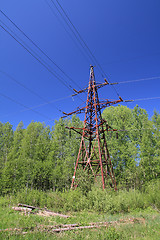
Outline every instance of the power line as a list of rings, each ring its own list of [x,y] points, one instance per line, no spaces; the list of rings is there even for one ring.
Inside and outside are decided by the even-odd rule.
[[[44,103],[31,107],[30,108],[26,110],[22,110],[22,112],[33,109],[38,108],[43,106],[47,106],[45,105],[49,104],[60,101],[70,98],[72,98],[72,95],[67,96],[62,98],[51,100],[53,101],[49,101],[45,103]]]
[[[44,60],[30,47],[13,31],[12,30],[12,29],[8,27],[5,23],[0,20],[1,23],[13,34],[14,34],[14,36],[22,42],[25,47],[25,49],[27,48],[33,55],[31,56],[35,55],[36,57],[37,58],[45,64],[48,68],[52,69],[52,70],[56,77],[56,73],[58,77],[61,78],[61,76],[55,72],[51,66]],[[65,81],[61,79],[62,84],[64,82],[65,84]],[[69,86],[71,89],[73,88],[69,85]],[[16,40],[15,37],[14,39]],[[19,44],[19,41],[18,42]],[[66,83],[67,85],[67,82]]]
[[[156,77],[144,78],[143,78],[135,80],[122,81],[120,82],[110,83],[110,85],[122,84],[135,82],[146,81],[158,79],[160,79],[160,76]]]
[[[51,68],[51,66],[37,54],[34,50],[23,41],[14,31],[10,28],[1,20],[0,21],[2,23],[15,37],[21,41],[21,44],[22,42],[25,47],[26,45],[26,49],[27,47],[30,51],[31,52],[34,54],[36,54],[34,55],[38,58],[47,65],[48,65],[49,68]],[[53,69],[52,70],[53,72],[58,75]]]
[[[63,27],[76,46],[82,54],[87,61],[87,63],[90,58],[85,54],[87,53],[82,51],[82,50],[72,36],[65,26],[61,20],[54,11],[52,6],[49,4],[47,0],[44,0],[49,7],[54,16],[55,16],[60,23]],[[59,12],[59,10],[55,4],[53,3],[55,6],[57,10],[58,11],[62,18],[65,22],[69,28],[70,28],[70,27],[66,21],[65,20],[63,16],[62,14],[61,16],[61,12]],[[71,29],[70,29],[74,36],[77,38],[77,37],[74,32],[73,33]],[[77,39],[80,45],[81,45],[81,42],[79,42],[79,39]]]
[[[63,8],[58,1],[59,0],[56,0],[56,1],[60,7],[70,23],[76,32],[80,39],[83,43],[94,60],[98,67],[101,73],[103,78],[106,76],[107,76],[105,72],[103,70],[101,66],[94,55],[93,54],[92,52],[86,43],[83,39],[79,32],[74,25],[67,14],[64,10]],[[116,89],[115,88],[114,86],[113,88],[118,96],[119,96],[119,95]],[[54,1],[52,0],[51,0],[52,2]]]
[[[62,17],[66,23],[69,27],[72,32],[76,38],[77,40],[85,51],[86,51],[87,48],[88,53],[89,54],[87,54],[92,61],[95,62],[101,73],[103,78],[108,75],[106,75],[106,74],[99,63],[96,58],[93,54],[92,52],[82,37],[79,32],[76,28],[74,24],[73,24],[71,20],[65,11],[62,6],[59,2],[58,0],[56,0],[56,1],[66,18],[67,18],[68,22],[65,19],[60,11],[56,5],[53,1],[54,0],[51,0],[52,4],[55,6],[59,13]],[[118,92],[117,91],[113,85],[113,88],[117,95],[119,96]],[[71,26],[69,24],[70,22]],[[73,30],[74,28],[74,32]]]
[[[60,101],[64,100],[65,99],[72,98],[72,95],[69,95],[69,96],[61,98],[55,99],[51,101],[46,102],[38,105],[36,105],[32,107],[27,107],[27,109],[23,110],[22,110],[15,112],[16,114],[19,113],[35,109],[41,107],[45,106],[45,105]],[[10,100],[15,102],[15,103],[20,104],[18,102],[12,99],[12,100],[8,96],[4,95],[4,97]],[[7,117],[9,115],[13,115],[11,114],[7,114]],[[4,115],[0,117],[6,116],[6,115]],[[51,121],[50,119],[49,121]]]
[[[7,73],[1,70],[0,69],[0,73],[1,73],[6,76],[14,82],[28,91],[42,100],[46,102],[46,100],[34,91],[31,89],[27,87],[23,84],[17,80]]]
[[[26,50],[42,65],[54,76],[64,85],[71,91],[73,92],[73,90],[72,86],[67,83],[60,75],[56,73],[50,65],[45,61],[32,49],[19,37],[5,24],[0,20],[10,31],[7,31],[1,24],[0,26],[15,40]],[[52,59],[39,48],[24,32],[5,14],[0,10],[5,17],[20,31],[23,35],[29,39],[31,43],[33,43],[36,48],[41,51],[42,54],[46,56],[49,60],[59,68],[63,74],[64,74],[73,82],[79,87],[64,71],[56,64],[55,63]],[[79,96],[77,97],[82,101],[83,101]],[[62,112],[61,110],[57,109],[57,106],[56,108],[57,110],[61,112]],[[13,36],[10,32],[11,32],[14,34],[14,36]],[[16,37],[18,38],[19,40],[16,39]]]
[[[55,77],[64,85],[73,93],[73,89],[72,91],[71,89],[67,84],[63,82],[61,78],[60,78],[48,67],[39,59],[29,50],[19,41],[6,29],[0,24],[0,27],[6,32],[19,44],[33,57],[43,66],[48,70],[46,71],[48,71]]]
[[[19,41],[6,29],[0,24],[0,27],[6,32],[19,44],[28,52],[29,52],[30,56],[31,55],[42,65],[54,76],[62,82],[67,88],[73,92],[74,91],[70,89],[59,77],[55,75],[51,69],[49,68],[39,59],[29,50]],[[61,112],[63,112],[61,110],[56,107],[57,110]]]
[[[45,114],[40,113],[35,110],[31,109],[27,106],[10,97],[2,93],[0,93],[1,96],[19,105],[32,111],[37,114],[42,116],[48,119],[50,118],[44,115]]]
[[[94,58],[94,60],[97,64],[97,65],[105,75],[106,75],[103,71],[103,70],[95,57],[90,49],[86,43],[83,39],[79,32],[76,28],[67,14],[60,3],[59,2],[58,0],[56,0],[56,1],[64,14],[71,25],[75,31],[81,41],[81,43],[82,41],[85,47],[86,47],[92,58],[93,60]],[[53,2],[53,0],[50,1],[55,5]],[[104,75],[103,77],[105,77]]]
[[[124,100],[124,102],[129,102],[140,101],[151,100],[160,99],[160,97],[151,97],[149,98],[144,98],[138,99],[128,100]]]
[[[1,70],[0,69],[0,73],[4,74],[6,76],[14,82],[22,87],[31,93],[36,96],[40,99],[44,101],[45,103],[39,105],[36,107],[41,106],[42,106],[56,102],[60,100],[66,99],[70,97],[72,97],[72,95],[65,97],[53,100],[54,101],[48,101],[41,96],[31,89],[27,87],[23,84],[21,83],[17,80],[7,73]],[[54,105],[54,106],[58,111],[62,112],[61,110]],[[37,106],[33,107],[33,108],[37,108],[35,107]],[[27,109],[30,110],[30,109],[31,108]]]
[[[84,51],[84,53],[83,53],[75,42],[74,40],[66,29],[65,29],[72,39],[76,45],[83,55],[84,57],[85,55],[85,59],[88,55],[89,59],[91,59],[93,62],[93,60],[87,53],[81,41],[71,27],[69,23],[68,23],[63,15],[54,2],[55,1],[50,0],[51,2],[57,10],[60,15],[66,24],[67,25],[74,36],[83,49]],[[47,5],[49,5],[52,10],[52,7],[48,4],[47,0],[46,3],[47,1]],[[87,60],[88,62],[88,57]]]
[[[149,97],[151,98],[146,98],[136,99],[133,101],[142,101],[149,100],[160,99],[160,97]]]
[[[56,61],[54,61],[40,48],[31,38],[26,35],[24,31],[19,28],[7,15],[1,10],[0,11],[13,25],[27,38],[40,52],[51,62],[63,73],[66,77],[76,85],[79,87],[77,83],[70,77],[63,71],[65,70],[61,70],[63,69],[59,67],[55,62]],[[72,88],[71,85],[70,87]]]
[[[51,68],[50,70],[50,66],[47,64],[49,66],[46,66],[46,64],[43,59],[42,61],[41,59],[38,55],[38,57],[33,54],[35,53],[31,50],[30,50],[25,46],[20,41],[16,39],[16,37],[11,34],[5,27],[0,24],[0,27],[7,33],[20,45],[33,57],[43,66],[55,77],[64,85],[71,91],[73,92],[72,88],[66,83],[58,76],[57,76]]]

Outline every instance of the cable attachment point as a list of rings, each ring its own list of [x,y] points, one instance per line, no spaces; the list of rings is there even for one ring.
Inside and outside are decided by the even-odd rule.
[[[124,102],[133,102],[135,100],[124,100]]]
[[[109,84],[109,83],[105,77],[104,79],[105,83],[108,84]]]
[[[110,83],[110,85],[115,85],[119,83],[117,82],[113,83]]]

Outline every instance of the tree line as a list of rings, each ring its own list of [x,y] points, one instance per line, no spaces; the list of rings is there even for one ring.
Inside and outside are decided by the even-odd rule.
[[[30,189],[61,191],[69,189],[71,184],[75,163],[79,149],[80,139],[80,135],[74,132],[70,133],[66,126],[71,126],[80,127],[84,125],[75,114],[71,119],[60,119],[56,121],[53,128],[39,122],[31,122],[25,130],[21,121],[14,132],[11,123],[0,123],[0,193],[3,194],[17,192],[23,188]],[[117,133],[111,132],[106,133],[107,141],[117,183],[119,188],[141,188],[142,185],[154,179],[160,178],[160,114],[155,111],[152,118],[149,120],[147,111],[137,106],[133,109],[123,106],[105,108],[103,113],[103,117],[111,127],[118,130]]]

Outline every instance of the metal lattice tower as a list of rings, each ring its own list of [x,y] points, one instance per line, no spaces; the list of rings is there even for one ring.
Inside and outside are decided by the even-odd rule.
[[[72,127],[68,128],[73,130],[81,135],[81,141],[78,154],[71,186],[71,188],[77,187],[78,183],[78,179],[76,179],[76,174],[78,169],[81,168],[85,171],[88,171],[88,174],[93,174],[95,180],[99,176],[101,176],[102,186],[104,190],[108,181],[109,181],[111,186],[116,190],[116,182],[112,165],[110,155],[108,150],[105,132],[112,131],[116,131],[116,129],[112,129],[102,117],[101,113],[101,109],[123,101],[121,97],[119,97],[119,100],[111,101],[107,99],[101,102],[99,99],[97,90],[102,87],[109,84],[105,78],[105,83],[100,84],[96,84],[95,79],[93,66],[91,66],[90,69],[89,87],[77,92],[74,88],[76,95],[83,92],[88,92],[87,97],[86,106],[81,108],[77,108],[77,110],[73,112],[69,113],[64,113],[66,117],[75,113],[85,113],[84,124],[83,128],[78,128]]]

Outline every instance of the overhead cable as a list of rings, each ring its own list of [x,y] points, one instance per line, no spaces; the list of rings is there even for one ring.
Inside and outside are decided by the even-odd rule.
[[[135,82],[146,81],[160,79],[160,76],[156,77],[144,78],[143,78],[135,80],[130,80],[118,82],[112,83],[109,84],[111,85],[122,84]]]
[[[89,59],[90,61],[90,56],[89,58],[87,54],[86,56],[86,51],[82,51],[82,50],[75,40],[65,26],[61,20],[58,16],[53,9],[54,8],[50,5],[52,4],[47,1],[49,0],[45,0],[46,3],[50,9],[53,14],[57,19],[63,27],[76,46],[82,54],[87,61],[87,63]],[[70,29],[70,25],[66,22],[65,19],[57,7],[54,3],[55,2],[52,2],[59,13],[64,21],[65,21],[65,24],[67,24],[67,25],[75,37],[80,45],[81,45],[81,43],[75,34],[72,29]]]
[[[45,118],[49,119],[50,118],[45,115],[36,111],[37,110],[31,109],[27,106],[10,97],[2,93],[0,93],[1,96],[19,105],[34,112],[35,113]]]
[[[65,11],[62,6],[59,2],[60,1],[56,0],[57,3],[66,17],[69,22],[75,31],[81,41],[87,49],[90,54],[90,55],[99,68],[100,68],[101,72],[103,72],[104,75],[103,76],[104,78],[105,76],[104,77],[105,74],[106,75],[98,62],[96,58],[93,54],[92,52],[86,43],[83,39],[79,32],[75,26],[72,22],[71,20]],[[53,1],[53,0],[50,1],[55,5]]]
[[[19,113],[32,110],[38,108],[45,106],[48,104],[54,103],[60,101],[64,100],[65,99],[72,98],[72,95],[68,95],[70,96],[65,97],[52,100],[45,103],[44,103],[30,107],[26,107],[25,111],[24,109],[19,111],[14,112],[17,113],[15,114]],[[0,94],[1,95],[6,98],[12,101],[13,102],[17,103],[15,104],[20,104],[20,103],[13,99],[12,99],[9,97],[3,94],[4,95]],[[7,114],[7,116],[9,115],[13,115],[11,114]],[[23,103],[22,106],[24,107]],[[63,112],[60,110],[59,110],[59,111]],[[2,115],[1,117],[3,117]],[[53,118],[52,120],[54,120]],[[49,121],[51,121],[50,119]]]
[[[51,62],[63,73],[66,77],[76,85],[79,87],[77,83],[70,77],[68,76],[66,72],[55,63],[55,61],[54,61],[40,48],[31,38],[26,35],[24,31],[17,26],[2,10],[0,10],[0,11],[13,25],[27,38],[40,52]]]
[[[152,97],[148,98],[144,98],[138,99],[124,100],[123,102],[129,102],[140,101],[151,100],[160,99],[160,97]]]
[[[1,70],[0,69],[0,73],[1,73],[6,76],[14,82],[28,91],[39,98],[40,99],[46,102],[46,100],[41,96],[34,91],[23,84],[14,78],[9,74]]]
[[[42,63],[41,59],[40,59],[34,55],[34,53],[32,52],[18,40],[17,41],[16,37],[13,36],[5,27],[0,24],[0,27],[6,32],[19,44],[32,56],[43,66],[55,77],[64,85],[73,93],[74,93],[74,91],[71,86],[66,84],[63,80],[54,73],[52,69],[49,68],[49,66],[50,65],[46,66],[44,60]],[[83,100],[78,96],[81,101],[83,102]],[[58,110],[62,112],[62,111],[58,109]]]
[[[53,103],[59,100],[53,101],[49,101],[45,99],[40,95],[36,93],[36,92],[31,89],[27,87],[23,84],[17,80],[7,73],[1,70],[0,69],[0,73],[1,73],[6,76],[14,82],[22,87],[34,95],[46,103],[40,105],[45,105]],[[61,110],[54,105],[54,106],[58,111],[62,112],[62,110]],[[66,98],[61,98],[64,99]]]
[[[48,68],[52,69],[52,70],[55,75],[56,77],[56,75],[60,78],[62,77],[54,71],[56,70],[53,70],[53,69],[45,60],[40,57],[42,56],[40,56],[29,46],[19,37],[16,33],[3,22],[0,20],[1,23],[15,36],[15,38],[19,39],[18,40],[18,44],[20,40],[20,42],[24,45],[22,46],[25,46],[25,50],[27,48],[32,54],[36,56],[36,58],[37,58],[43,62]],[[72,89],[72,88],[70,85],[69,87]],[[62,78],[62,82],[64,81]],[[67,82],[66,83],[67,85]]]
[[[71,20],[60,3],[59,2],[58,0],[56,0],[56,1],[60,8],[62,10],[63,14],[61,12],[56,5],[53,0],[50,0],[61,16],[71,31],[74,35],[76,39],[87,54],[90,59],[94,62],[99,70],[103,78],[105,78],[107,76],[105,72],[104,71],[96,58],[84,40],[75,26],[72,22]],[[115,91],[119,98],[119,95],[117,91],[113,85],[114,92]],[[65,20],[64,16],[62,15],[64,14],[66,18]],[[67,18],[68,22],[66,21]]]
[[[43,59],[31,48],[19,37],[4,23],[0,20],[0,22],[5,26],[0,25],[3,29],[4,30],[15,40],[27,51],[42,65],[54,76],[65,86],[72,92],[73,92],[73,90],[72,86],[67,83],[59,74],[55,72],[51,66]],[[1,13],[17,28],[30,42],[34,44],[38,50],[40,50],[43,55],[47,57],[50,61],[56,65],[59,70],[73,82],[79,87],[64,71],[46,54],[28,37],[13,21],[5,14],[0,10]],[[83,103],[83,100],[78,96],[78,97]],[[61,110],[57,109],[57,107],[55,108],[61,112],[62,112]],[[8,28],[9,30],[9,31],[7,30]],[[14,33],[14,37],[13,35]]]
[[[84,54],[82,54],[86,57],[87,54],[87,61],[88,59],[88,58],[92,60],[93,62],[93,60],[90,55],[86,52],[86,49],[85,49],[83,44],[82,43],[81,39],[77,35],[70,25],[66,20],[66,19],[63,15],[62,13],[54,2],[53,0],[50,0],[54,7],[55,7],[62,18],[67,26],[68,26],[70,30],[80,45],[83,49],[84,50]],[[73,38],[71,39],[75,42],[73,39]],[[77,47],[77,44],[76,45]]]
[[[44,67],[55,77],[64,85],[71,91],[73,92],[71,87],[67,84],[58,76],[56,75],[58,74],[54,73],[54,69],[53,71],[47,63],[46,65],[46,63],[43,59],[43,62],[40,57],[36,54],[38,56],[35,56],[35,53],[29,49],[21,42],[3,26],[0,23],[0,27],[7,33],[20,45],[33,57]]]

